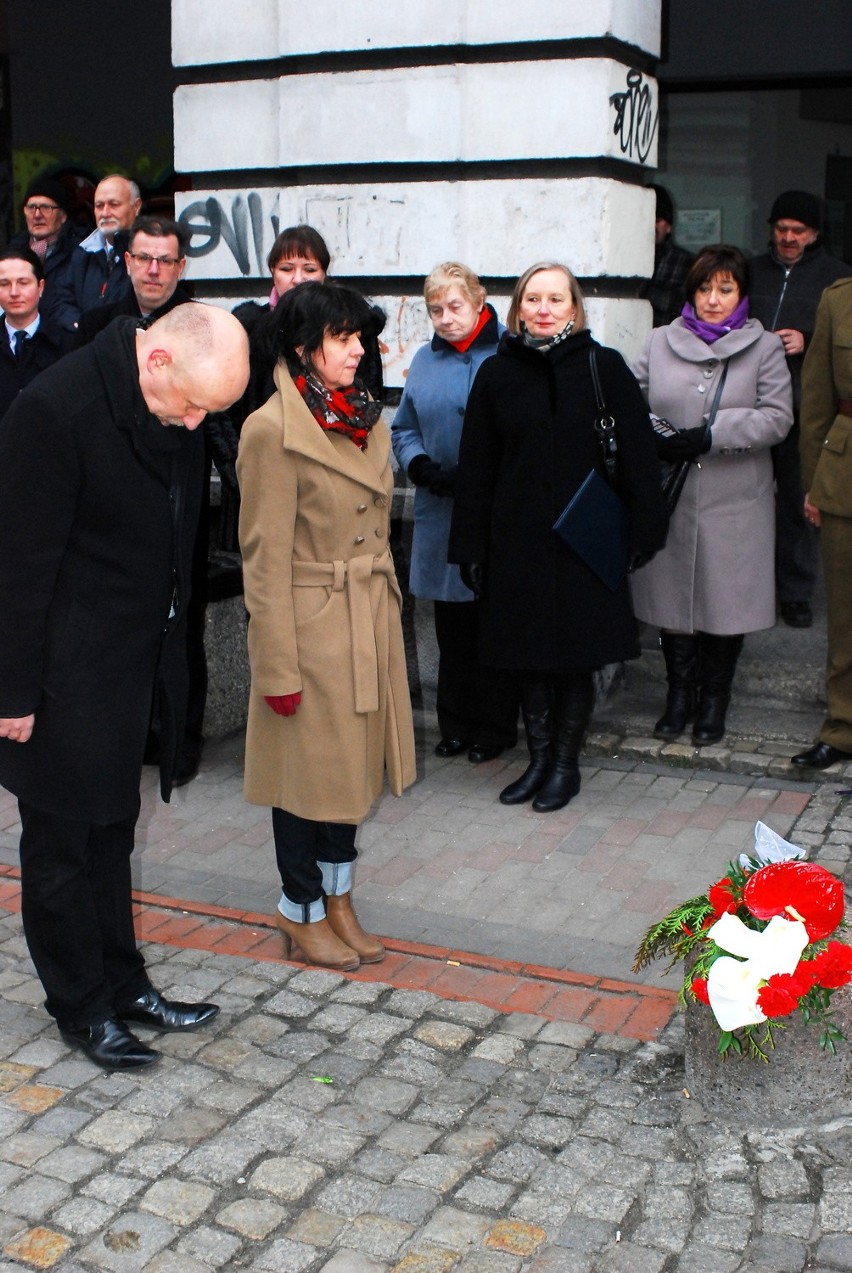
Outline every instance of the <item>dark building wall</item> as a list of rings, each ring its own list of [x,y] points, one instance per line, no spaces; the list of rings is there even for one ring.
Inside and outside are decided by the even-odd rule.
[[[11,141],[15,188],[19,196],[33,174],[66,166],[82,167],[98,177],[116,169],[136,178],[143,187],[155,187],[171,174],[173,159],[172,96],[177,80],[171,65],[171,8],[169,0],[110,0],[106,3],[89,0],[7,0],[5,6],[11,105]]]

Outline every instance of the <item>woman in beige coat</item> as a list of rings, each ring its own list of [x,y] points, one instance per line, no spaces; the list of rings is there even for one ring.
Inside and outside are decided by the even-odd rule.
[[[369,303],[352,290],[329,283],[309,283],[287,293],[271,318],[271,338],[278,360],[274,375],[277,392],[243,424],[237,468],[242,497],[240,523],[252,679],[246,747],[245,796],[248,802],[271,806],[276,856],[284,890],[276,917],[288,953],[294,939],[310,963],[347,970],[383,958],[384,947],[359,926],[350,900],[356,829],[383,787],[385,770],[393,793],[400,794],[415,778],[413,731],[400,618],[400,596],[388,543],[391,495],[390,438],[375,404],[355,378],[363,350],[359,335],[372,321]]]
[[[723,737],[734,672],[746,633],[774,626],[775,619],[774,556],[774,487],[770,448],[784,438],[792,425],[791,385],[781,340],[748,315],[748,265],[739,249],[723,245],[702,249],[686,277],[688,301],[680,318],[654,331],[634,370],[652,413],[677,427],[675,436],[658,439],[658,455],[666,461],[694,460],[670,523],[665,549],[631,578],[636,617],[660,628],[668,682],[667,708],[654,727],[655,738],[676,739],[694,718],[692,741],[698,746],[717,742]],[[711,433],[706,427],[723,373],[725,377]]]

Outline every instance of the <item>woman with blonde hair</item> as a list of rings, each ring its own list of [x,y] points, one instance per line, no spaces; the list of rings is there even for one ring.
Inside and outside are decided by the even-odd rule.
[[[454,756],[466,750],[472,763],[494,759],[504,748],[514,746],[517,735],[518,694],[512,679],[482,667],[477,656],[478,603],[447,555],[459,445],[466,402],[478,367],[495,353],[503,327],[486,298],[486,290],[470,267],[451,261],[437,265],[424,282],[424,296],[435,335],[415,354],[391,431],[397,461],[416,487],[409,590],[415,597],[432,601],[439,654],[437,705],[440,740],[435,749],[438,756]]]
[[[639,656],[639,643],[626,577],[611,590],[554,531],[554,524],[591,469],[603,470],[591,360],[595,361],[608,414],[614,419],[618,451],[619,491],[627,507],[632,553],[649,555],[661,547],[667,530],[652,429],[639,387],[618,352],[596,344],[588,330],[582,293],[572,271],[556,262],[538,262],[523,273],[514,290],[505,334],[495,357],[481,367],[471,391],[461,443],[449,556],[481,600],[480,654],[484,664],[518,675],[530,762],[524,774],[500,793],[500,802],[510,805],[533,801],[533,808],[544,813],[562,808],[580,791],[578,758],[594,702],[593,670]]]

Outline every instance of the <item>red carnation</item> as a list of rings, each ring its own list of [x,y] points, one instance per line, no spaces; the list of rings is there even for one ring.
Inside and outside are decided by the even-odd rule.
[[[852,948],[839,941],[831,941],[825,950],[819,954],[811,962],[817,984],[826,989],[837,989],[852,981]]]
[[[732,882],[729,877],[723,877],[708,890],[708,899],[714,911],[714,920],[726,913],[736,913],[737,903],[732,893]]]
[[[790,978],[792,992],[800,998],[805,996],[817,982],[818,978],[813,959],[809,961],[800,961]]]
[[[695,977],[691,983],[691,989],[694,996],[699,1001],[709,1005],[709,996],[707,986],[707,979],[703,977]]]
[[[798,1008],[798,998],[788,986],[776,984],[783,981],[791,982],[790,976],[774,975],[765,986],[758,991],[757,1002],[759,1007],[766,1017],[778,1017],[788,1015]]]
[[[811,943],[822,939],[835,931],[843,916],[844,906],[843,885],[839,879],[815,863],[796,861],[787,861],[762,867],[750,877],[743,890],[743,901],[747,908],[756,918],[768,920],[777,915],[794,920],[800,918],[804,923]]]

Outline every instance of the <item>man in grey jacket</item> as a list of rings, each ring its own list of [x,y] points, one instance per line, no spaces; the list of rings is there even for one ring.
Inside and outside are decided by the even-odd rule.
[[[781,617],[791,627],[806,628],[812,625],[811,601],[818,563],[818,543],[815,529],[804,519],[802,474],[799,459],[799,419],[802,363],[814,329],[817,306],[825,288],[840,277],[852,275],[852,268],[831,255],[820,242],[822,211],[820,199],[806,192],[792,189],[777,196],[769,217],[772,235],[769,251],[750,260],[750,312],[766,329],[781,336],[793,385],[794,403],[794,425],[784,441],[772,449],[776,483],[776,588]]]

